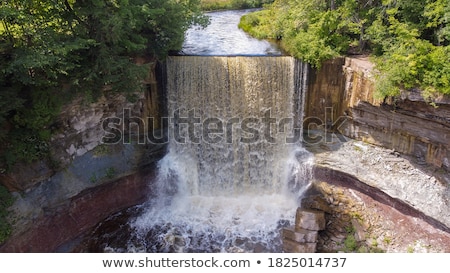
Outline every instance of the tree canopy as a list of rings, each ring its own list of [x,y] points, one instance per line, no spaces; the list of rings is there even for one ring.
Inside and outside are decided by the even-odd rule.
[[[52,132],[51,125],[59,111],[60,106],[74,95],[82,93],[84,97],[93,99],[100,95],[106,85],[114,92],[139,91],[147,68],[136,64],[135,58],[144,56],[155,59],[162,59],[172,50],[179,50],[182,45],[185,31],[193,24],[206,25],[207,17],[203,16],[200,9],[200,0],[46,0],[39,1],[29,0],[0,0],[0,59],[1,63],[0,80],[0,151],[4,164],[0,168],[22,159],[30,161],[42,157],[48,150],[47,143]]]
[[[294,56],[318,67],[326,60],[348,54],[370,54],[377,66],[377,89],[380,96],[398,96],[400,89],[419,88],[428,96],[439,94],[450,94],[450,2],[446,0],[277,0],[262,11],[250,14],[242,18],[240,26],[255,37],[262,38],[278,39],[286,50]]]
[[[206,11],[221,10],[230,9],[228,10],[235,9],[235,10],[240,9],[259,8],[266,4],[271,3],[274,1],[272,0],[201,0],[201,8]]]

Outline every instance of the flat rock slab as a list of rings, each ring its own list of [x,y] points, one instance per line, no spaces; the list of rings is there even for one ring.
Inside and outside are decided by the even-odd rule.
[[[287,239],[283,241],[283,251],[286,253],[315,253],[317,248],[317,243],[305,243],[301,244],[294,241],[288,240]]]
[[[305,230],[316,231],[325,230],[326,224],[325,217],[325,213],[322,211],[314,210],[310,209],[298,208],[296,214],[295,231],[301,232],[301,230]]]
[[[285,228],[282,231],[282,236],[284,241],[286,239],[300,243],[316,243],[318,239],[318,231],[314,231],[304,230],[303,229],[296,231],[294,226],[289,227]]]

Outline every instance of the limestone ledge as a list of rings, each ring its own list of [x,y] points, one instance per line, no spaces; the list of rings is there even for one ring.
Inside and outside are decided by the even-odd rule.
[[[95,188],[110,181],[136,173],[146,166],[155,162],[162,157],[165,151],[163,145],[152,145],[125,144],[109,146],[101,149],[101,153],[96,149],[74,159],[68,167],[49,178],[21,193],[13,193],[15,197],[15,202],[11,208],[14,227],[13,229],[15,234],[20,233],[32,226],[35,221],[54,213],[63,205],[70,201],[70,199],[76,196],[81,192],[87,189]]]
[[[359,141],[353,140],[347,142],[335,144],[335,146],[309,147],[315,155],[315,164],[316,168],[324,168],[337,171],[352,176],[361,182],[369,186],[368,192],[378,190],[397,201],[392,203],[395,209],[396,203],[405,203],[406,210],[410,210],[407,206],[419,212],[418,217],[427,218],[436,226],[444,230],[450,231],[450,178],[445,171],[428,166],[419,166],[414,163],[414,158],[403,156],[394,151]]]
[[[150,181],[154,180],[155,174],[155,167],[149,166],[135,173],[104,183],[95,187],[85,189],[78,194],[63,201],[64,202],[53,208],[48,208],[38,217],[25,222],[21,229],[16,229],[12,235],[4,244],[0,245],[0,252],[16,252],[36,253],[65,252],[70,251],[71,243],[95,226],[99,222],[117,212],[146,201],[152,190]],[[20,200],[23,205],[22,209],[27,208],[33,210],[32,208],[26,205],[33,205],[25,200]],[[28,201],[33,198],[27,197]],[[37,207],[35,212],[40,211]]]
[[[400,97],[381,100],[375,95],[374,80],[374,66],[366,56],[352,56],[344,58],[338,58],[325,63],[320,70],[314,70],[310,73],[305,107],[306,129],[314,141],[314,130],[327,130],[342,133],[340,139],[308,146],[316,156],[316,166],[326,169],[349,174],[364,183],[374,191],[380,190],[389,196],[424,214],[420,217],[430,217],[445,229],[450,229],[450,98],[445,96],[426,99],[420,90],[404,90]],[[324,121],[321,127],[312,127],[308,121],[317,122],[317,118]]]
[[[144,104],[145,100],[143,92],[135,103],[131,103],[122,95],[110,95],[101,97],[96,103],[87,103],[81,98],[76,99],[64,106],[56,121],[52,126],[55,133],[52,137],[49,143],[51,158],[51,163],[47,160],[42,160],[29,163],[25,163],[19,162],[13,166],[10,172],[4,174],[0,174],[0,183],[6,186],[12,191],[25,191],[57,175],[59,171],[69,167],[76,158],[80,157],[93,150],[102,143],[102,139],[107,135],[103,128],[103,121],[109,118],[114,117],[122,118],[124,109],[129,109],[133,116],[142,117],[145,110]]]
[[[323,126],[331,127],[346,136],[397,151],[403,154],[416,157],[419,162],[441,168],[449,173],[450,169],[450,96],[438,96],[434,98],[424,98],[421,90],[404,90],[399,97],[381,100],[375,95],[374,80],[374,66],[366,56],[352,56],[354,57],[338,58],[325,63],[320,70],[312,70],[309,79],[305,109],[306,124],[307,128],[317,122],[317,118],[323,121]]]

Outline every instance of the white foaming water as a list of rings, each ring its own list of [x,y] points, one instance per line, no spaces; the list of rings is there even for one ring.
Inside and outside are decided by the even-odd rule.
[[[298,206],[298,198],[307,187],[311,174],[312,159],[308,156],[307,161],[300,164],[295,156],[285,161],[285,171],[279,175],[286,177],[286,182],[282,191],[269,193],[243,192],[231,195],[201,194],[193,194],[194,190],[188,188],[186,180],[190,179],[194,180],[197,174],[191,171],[195,161],[187,161],[183,158],[174,159],[172,155],[166,155],[160,166],[159,189],[162,194],[159,198],[150,201],[145,212],[133,222],[133,226],[138,230],[142,240],[158,247],[146,246],[146,251],[165,252],[281,252],[281,246],[279,228],[293,223],[296,210]],[[158,234],[150,239],[145,235],[156,231]],[[176,185],[167,182],[172,180],[176,177],[180,177]],[[290,177],[291,189],[290,191],[287,182]],[[175,191],[175,195],[169,195]],[[130,248],[136,248],[133,244]],[[297,152],[301,152],[300,148]]]
[[[136,232],[141,248],[131,243],[129,251],[141,250],[159,252],[281,252],[279,228],[293,223],[299,199],[308,186],[311,176],[312,157],[300,145],[300,139],[292,143],[287,143],[294,135],[301,136],[301,130],[294,132],[302,116],[301,104],[304,100],[302,90],[306,66],[289,57],[174,57],[167,61],[167,91],[170,114],[181,108],[180,117],[188,117],[191,109],[199,121],[195,128],[190,128],[176,121],[170,125],[169,153],[159,162],[159,174],[156,186],[157,197],[149,201],[145,211],[131,223]],[[205,140],[205,121],[214,118],[214,129],[223,128],[215,131],[216,141]],[[201,141],[192,141],[199,136]]]

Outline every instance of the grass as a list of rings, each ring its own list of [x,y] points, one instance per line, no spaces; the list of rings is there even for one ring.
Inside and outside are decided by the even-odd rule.
[[[375,248],[378,247],[378,241],[376,239],[372,239],[372,241],[371,246]]]
[[[225,5],[231,3],[231,0],[201,0],[201,4],[202,6],[215,5]]]
[[[261,7],[265,4],[273,2],[273,0],[201,0],[201,7],[204,11],[223,10],[240,9],[253,8],[257,8]]]
[[[94,184],[98,182],[98,179],[96,174],[94,173],[93,172],[89,179],[90,182]]]
[[[110,153],[110,147],[109,145],[101,144],[102,145],[98,145],[93,151],[93,153],[95,157],[99,157],[107,155]]]
[[[103,175],[98,175],[97,173],[93,172],[89,178],[89,181],[93,184],[97,184],[95,183],[104,181],[103,182],[107,180],[110,180],[117,177],[118,173],[117,169],[113,167],[108,167],[110,168],[105,169]]]
[[[201,6],[202,10],[209,11],[218,10],[231,9],[232,7],[231,8],[232,1],[230,0],[202,0],[201,2]]]
[[[239,28],[246,32],[252,36],[258,39],[274,39],[272,32],[271,25],[269,21],[274,19],[271,16],[271,10],[261,10],[247,14],[242,17],[239,24]]]
[[[344,242],[345,250],[345,252],[353,252],[358,249],[358,244],[353,234],[349,234],[346,238]]]
[[[105,178],[110,179],[114,178],[117,174],[117,170],[113,167],[108,167],[110,168],[106,169],[105,174]]]
[[[414,253],[414,247],[412,246],[408,246],[407,249],[407,253]]]

